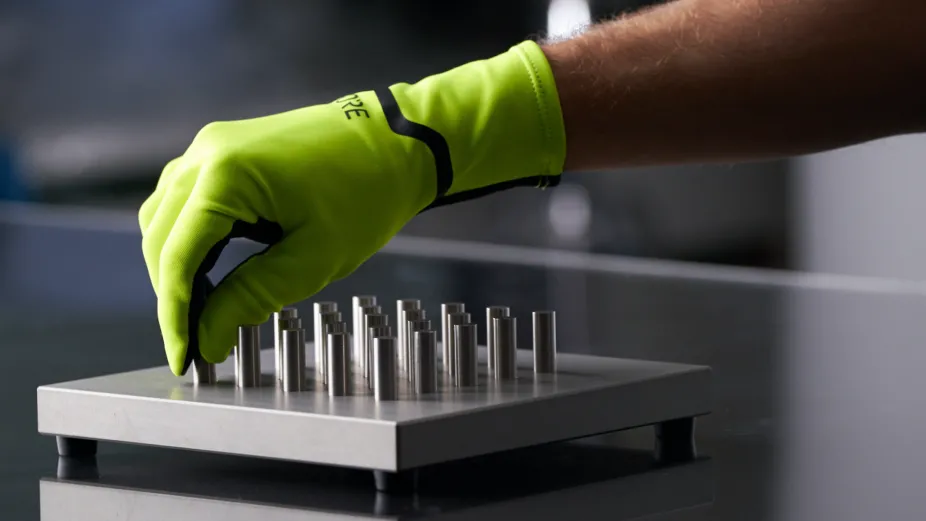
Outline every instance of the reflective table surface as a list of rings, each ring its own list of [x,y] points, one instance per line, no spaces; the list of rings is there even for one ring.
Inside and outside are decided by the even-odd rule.
[[[652,431],[641,429],[430,467],[422,473],[422,488],[414,498],[376,495],[370,472],[102,443],[96,466],[72,466],[58,460],[54,440],[36,433],[35,390],[38,385],[164,364],[152,294],[140,250],[140,241],[133,215],[6,207],[0,209],[0,306],[3,423],[0,432],[0,511],[3,519],[344,519],[385,518],[502,519],[817,520],[926,519],[926,454],[919,445],[926,437],[926,385],[921,375],[926,363],[926,288],[890,281],[699,266],[400,236],[352,275],[312,298],[346,302],[352,294],[373,293],[386,302],[405,297],[420,297],[430,310],[445,301],[464,301],[474,309],[505,303],[520,317],[543,307],[557,310],[561,351],[710,365],[714,370],[714,412],[697,423],[698,461],[662,468],[652,460]],[[217,275],[254,251],[253,244],[234,242],[223,257]]]

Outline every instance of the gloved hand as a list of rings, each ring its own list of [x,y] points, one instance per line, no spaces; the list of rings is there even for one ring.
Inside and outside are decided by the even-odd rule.
[[[207,124],[183,154],[166,165],[153,194],[142,204],[139,214],[144,257],[158,301],[158,317],[169,364],[174,375],[184,374],[194,359],[223,362],[236,342],[237,325],[262,323],[282,307],[308,298],[331,282],[348,275],[383,246],[412,218],[427,208],[464,200],[514,186],[548,186],[558,181],[565,158],[565,134],[555,84],[546,59],[538,44],[527,41],[491,59],[476,61],[417,82],[347,95],[333,102],[254,119]],[[263,252],[246,260],[214,287],[206,275],[232,237],[245,237],[269,245]]]

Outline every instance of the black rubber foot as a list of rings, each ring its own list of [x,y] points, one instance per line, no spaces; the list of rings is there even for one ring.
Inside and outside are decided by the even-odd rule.
[[[67,480],[95,480],[99,479],[99,473],[97,463],[95,458],[79,458],[59,457],[57,469],[57,478]]]
[[[656,425],[656,444],[655,448],[656,458],[662,463],[670,464],[694,460],[697,456],[695,440],[695,418],[682,418],[664,422]]]
[[[96,457],[98,444],[97,440],[57,436],[56,439],[59,457],[76,458],[92,458]]]
[[[377,491],[389,494],[409,494],[414,492],[417,487],[418,472],[415,469],[397,472],[374,471],[375,486]]]
[[[374,506],[374,515],[379,516],[394,516],[400,512],[402,503],[406,498],[382,492],[377,492],[376,494]]]

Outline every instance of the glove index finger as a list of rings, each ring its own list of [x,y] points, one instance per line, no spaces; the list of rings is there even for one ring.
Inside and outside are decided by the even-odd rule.
[[[184,374],[194,360],[200,358],[198,339],[198,323],[211,287],[207,274],[214,266],[221,252],[233,236],[235,221],[232,217],[194,205],[187,205],[181,211],[164,244],[159,261],[158,316],[166,353],[171,370],[177,376]]]

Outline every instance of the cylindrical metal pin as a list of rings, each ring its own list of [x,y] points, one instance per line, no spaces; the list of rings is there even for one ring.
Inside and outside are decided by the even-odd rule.
[[[533,337],[533,350],[534,374],[547,374],[556,372],[556,353],[557,349],[556,340],[556,316],[555,311],[534,311],[532,315]]]
[[[405,376],[407,381],[413,382],[416,374],[415,364],[416,364],[415,358],[416,354],[414,347],[414,333],[417,331],[426,331],[432,328],[430,320],[420,319],[422,320],[411,320],[406,323],[406,341],[409,348],[407,352],[408,360],[407,358],[408,367]],[[420,316],[424,316],[423,311]]]
[[[282,382],[283,375],[282,374],[283,370],[282,361],[283,356],[282,349],[282,340],[283,332],[287,330],[296,330],[301,332],[304,345],[305,342],[305,331],[303,327],[302,319],[298,317],[283,318],[279,321],[281,346],[280,353],[280,370],[277,374],[277,378],[279,382]],[[303,358],[303,365],[305,365],[305,361]]]
[[[363,330],[364,339],[362,343],[363,348],[362,357],[363,355],[362,372],[363,376],[371,381],[373,377],[373,354],[371,337],[370,333],[370,329],[374,327],[388,326],[388,316],[384,314],[372,313],[363,315]]]
[[[283,344],[283,374],[282,387],[285,392],[297,392],[305,390],[305,353],[304,330],[285,330],[282,332]]]
[[[399,316],[397,331],[397,336],[399,355],[399,367],[400,373],[405,375],[408,380],[411,380],[413,376],[413,347],[411,335],[409,329],[409,323],[423,320],[427,317],[424,309],[412,309],[410,310],[403,310]]]
[[[437,391],[438,376],[436,346],[436,332],[430,330],[412,331],[412,336],[414,348],[414,383],[416,394],[429,394]]]
[[[236,351],[237,380],[236,385],[243,388],[260,386],[261,373],[260,358],[260,339],[259,326],[255,325],[246,325],[238,327],[238,343]]]
[[[297,352],[299,356],[298,365],[302,368],[303,378],[303,388],[306,390],[307,386],[305,373],[306,369],[306,330],[300,327],[296,330],[298,334],[297,344],[302,347]]]
[[[454,326],[470,323],[470,314],[463,312],[450,314],[447,318],[448,330],[448,340],[444,345],[444,352],[449,357],[444,360],[445,373],[454,381],[458,372],[456,366],[457,352],[457,348],[454,335]]]
[[[381,306],[375,305],[361,307],[359,315],[360,327],[356,334],[361,335],[360,339],[354,339],[355,345],[359,345],[358,350],[355,354],[355,362],[359,364],[358,368],[360,373],[366,377],[370,372],[370,367],[373,361],[365,354],[373,349],[367,344],[368,336],[367,331],[368,327],[365,321],[366,315],[374,314],[378,315],[383,314]]]
[[[324,325],[324,334],[323,336],[325,352],[323,358],[323,362],[325,365],[324,372],[321,376],[323,383],[328,384],[328,368],[330,365],[328,361],[328,352],[330,351],[327,344],[330,334],[335,333],[343,333],[348,334],[348,338],[350,338],[347,323],[343,322],[336,322]],[[350,353],[348,353],[348,361],[350,358]],[[350,345],[348,345],[348,350],[350,350]]]
[[[352,328],[352,353],[353,363],[358,364],[361,362],[360,354],[361,350],[360,343],[363,337],[362,333],[362,316],[361,311],[364,307],[376,305],[377,301],[376,296],[368,295],[356,296],[352,297],[352,320],[351,324]]]
[[[342,314],[337,311],[321,312],[317,317],[319,330],[315,338],[320,344],[314,344],[315,366],[316,374],[318,374],[322,381],[325,381],[325,373],[327,365],[326,357],[327,355],[327,349],[326,345],[328,329],[329,327],[342,321]]]
[[[418,299],[400,299],[396,301],[396,333],[398,357],[398,365],[400,372],[405,372],[408,366],[406,359],[409,349],[405,344],[406,333],[405,332],[407,319],[404,316],[404,312],[408,310],[417,310],[421,308],[421,301]]]
[[[279,312],[274,312],[272,317],[273,323],[274,345],[274,356],[275,364],[274,369],[277,380],[282,380],[282,332],[284,328],[281,325],[281,320],[289,319],[298,317],[298,310],[293,307],[285,307]]]
[[[472,387],[477,385],[478,381],[478,377],[477,324],[461,324],[459,325],[454,325],[454,340],[455,360],[454,367],[456,371],[456,375],[454,379],[455,386],[460,387]]]
[[[375,337],[373,341],[374,365],[374,396],[377,401],[394,400],[397,398],[398,390],[396,372],[396,339],[393,337]]]
[[[443,369],[444,373],[449,374],[452,366],[452,361],[450,347],[453,334],[452,329],[449,324],[449,315],[456,313],[460,313],[465,312],[465,304],[457,302],[455,303],[447,303],[441,304],[441,329],[442,359]]]
[[[495,361],[495,380],[513,380],[517,378],[517,319],[514,317],[493,318],[496,354]]]
[[[348,328],[346,322],[340,321],[342,322],[337,322],[329,323],[324,325],[324,342],[327,347],[327,336],[332,333],[349,333]]]
[[[350,357],[351,349],[349,341],[349,336],[346,332],[328,333],[326,344],[328,351],[327,357],[328,367],[326,372],[328,380],[328,392],[330,396],[345,396],[349,394],[351,379],[351,364]]]
[[[494,369],[496,353],[494,337],[494,328],[493,319],[508,317],[510,313],[510,308],[506,306],[491,306],[486,308],[486,335],[487,357],[487,371],[489,375],[494,374]]]
[[[374,343],[374,339],[380,337],[393,337],[394,333],[392,327],[387,325],[379,326],[373,325],[368,330],[368,337],[367,341],[370,364],[370,373],[368,377],[367,384],[371,390],[374,386],[374,380],[375,376],[373,363],[374,365],[375,354],[373,349]],[[398,351],[398,346],[396,346],[396,351]]]
[[[324,364],[324,352],[323,348],[326,338],[321,316],[324,313],[334,312],[338,311],[337,303],[331,301],[313,302],[313,339],[315,364],[316,372],[320,374],[324,374],[325,365]]]
[[[215,384],[217,380],[215,364],[209,363],[202,359],[198,359],[193,361],[193,372],[194,384],[199,385],[204,385]]]
[[[302,329],[302,319],[298,317],[291,317],[289,318],[280,319],[279,324],[280,331],[281,349],[282,347],[282,331],[288,329]]]

